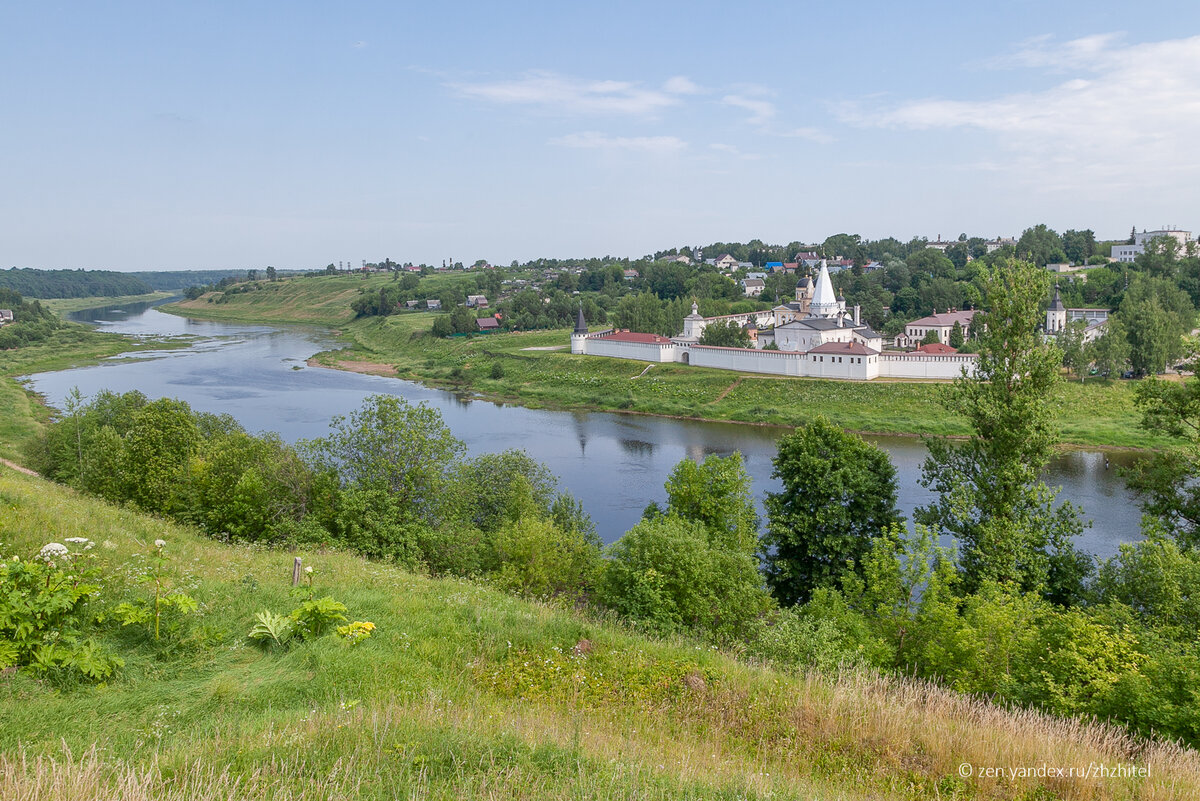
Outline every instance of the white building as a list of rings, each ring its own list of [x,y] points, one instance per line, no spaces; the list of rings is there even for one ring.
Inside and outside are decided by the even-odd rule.
[[[1076,320],[1083,320],[1086,324],[1083,333],[1083,341],[1087,343],[1096,340],[1106,332],[1110,311],[1106,308],[1067,308],[1061,299],[1058,287],[1056,285],[1054,297],[1046,313],[1045,333],[1049,336],[1057,336],[1066,329],[1067,325]]]
[[[978,358],[972,354],[959,354],[947,345],[935,350],[908,353],[883,351],[882,337],[860,321],[857,307],[849,314],[844,300],[835,296],[827,268],[823,266],[816,282],[805,278],[797,288],[797,301],[766,311],[704,319],[695,302],[679,336],[670,338],[655,334],[616,330],[589,333],[581,309],[570,341],[572,354],[603,356],[661,363],[672,362],[755,373],[848,380],[871,380],[877,378],[950,379],[973,372]],[[757,343],[760,347],[736,348],[701,345],[698,341],[708,323],[728,321],[762,330],[764,325],[773,325],[773,329],[759,331]],[[767,342],[774,342],[780,350],[760,349]]]
[[[1145,246],[1150,240],[1160,237],[1168,237],[1174,239],[1178,245],[1180,254],[1185,252],[1189,243],[1193,241],[1193,232],[1179,229],[1168,228],[1151,231],[1134,232],[1132,244],[1124,243],[1112,246],[1111,257],[1118,262],[1127,263],[1133,263],[1137,256],[1145,252]]]
[[[936,331],[940,342],[948,345],[955,323],[959,325],[964,337],[968,332],[976,310],[965,310],[961,311],[954,309],[938,314],[935,309],[932,315],[915,320],[906,325],[904,333],[896,337],[896,346],[901,348],[919,345],[931,331]]]

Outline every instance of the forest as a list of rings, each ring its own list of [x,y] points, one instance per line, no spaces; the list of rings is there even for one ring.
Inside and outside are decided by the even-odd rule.
[[[110,297],[145,294],[152,291],[152,287],[142,278],[134,274],[101,270],[46,270],[14,267],[8,270],[0,270],[0,287],[14,291],[26,296],[44,299],[90,297]]]

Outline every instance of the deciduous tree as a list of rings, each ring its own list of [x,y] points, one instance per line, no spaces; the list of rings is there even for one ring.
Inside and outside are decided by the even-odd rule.
[[[812,422],[780,438],[772,476],[783,483],[782,491],[767,494],[768,527],[762,543],[768,584],[781,604],[790,605],[807,601],[816,588],[837,586],[845,572],[858,572],[874,537],[902,519],[896,508],[896,472],[886,453],[855,435],[844,432],[819,415]]]

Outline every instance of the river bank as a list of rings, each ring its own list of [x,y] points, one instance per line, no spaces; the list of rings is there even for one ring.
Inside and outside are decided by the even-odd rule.
[[[363,285],[355,279],[340,278],[305,322],[330,327],[344,348],[315,354],[311,363],[330,368],[387,375],[435,387],[538,409],[629,412],[683,419],[794,427],[821,413],[843,428],[860,433],[907,436],[968,436],[966,420],[947,413],[939,401],[944,382],[849,382],[754,375],[674,364],[656,364],[648,371],[642,362],[573,355],[564,350],[539,350],[565,344],[569,330],[519,332],[439,339],[429,332],[436,314],[423,312],[354,319],[347,305]],[[1063,443],[1072,446],[1143,450],[1173,446],[1166,438],[1149,436],[1141,430],[1133,393],[1134,382],[1090,380],[1062,384],[1057,402]],[[219,304],[202,299],[164,306],[163,311],[197,318],[260,324],[302,322],[292,302],[301,290],[289,289],[236,295]],[[304,279],[312,282],[303,292],[314,295],[325,279]]]
[[[18,460],[22,458],[23,446],[52,414],[41,395],[28,387],[19,377],[42,372],[57,371],[97,364],[114,357],[148,351],[182,347],[190,340],[176,337],[137,337],[103,331],[84,325],[74,325],[54,332],[47,340],[0,352],[0,456]]]

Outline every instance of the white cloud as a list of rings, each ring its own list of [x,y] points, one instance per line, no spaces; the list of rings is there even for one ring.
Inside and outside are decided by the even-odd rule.
[[[722,98],[723,104],[744,109],[751,112],[748,122],[755,125],[764,125],[771,121],[776,113],[775,105],[768,101],[737,94],[730,94]]]
[[[833,136],[817,128],[808,126],[793,128],[774,132],[774,135],[791,138],[799,138],[822,144],[827,144],[836,140]]]
[[[867,108],[855,103],[843,106],[839,112],[843,121],[859,126],[920,131],[943,130],[974,130],[994,134],[1006,160],[993,153],[988,159],[1004,161],[1028,180],[1057,190],[1116,189],[1126,185],[1178,184],[1182,177],[1200,172],[1194,144],[1200,140],[1200,37],[1123,46],[1110,34],[1056,44],[1046,38],[1027,43],[1009,62],[1072,75],[1068,79],[1046,89],[1013,93],[985,100],[951,100],[935,98],[909,101],[890,108]]]
[[[685,76],[675,76],[668,79],[663,85],[663,90],[668,93],[676,95],[691,95],[703,93],[703,89]]]
[[[585,131],[551,139],[551,144],[574,148],[591,149],[635,151],[656,154],[668,154],[679,153],[687,148],[687,142],[673,136],[628,137],[610,136],[594,131]]]
[[[515,80],[474,83],[451,83],[451,87],[462,95],[500,104],[536,106],[552,111],[574,114],[650,115],[681,103],[672,91],[679,92],[680,83],[675,83],[675,90],[665,91],[645,88],[636,83],[610,80],[584,80],[543,71],[535,71]],[[672,78],[668,83],[686,80],[681,78]]]
[[[757,160],[762,158],[761,154],[753,153],[745,153],[735,146],[727,143],[713,143],[708,147],[712,150],[732,156],[742,160]]]

